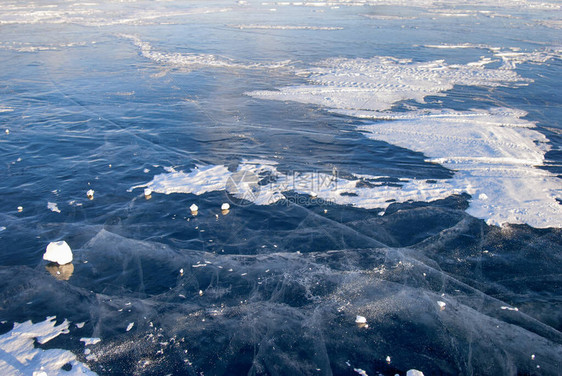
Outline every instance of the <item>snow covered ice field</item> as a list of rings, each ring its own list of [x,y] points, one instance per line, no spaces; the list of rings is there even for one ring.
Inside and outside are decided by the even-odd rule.
[[[448,375],[560,375],[562,363],[562,3],[554,0],[448,0],[225,1],[0,0],[0,375]]]

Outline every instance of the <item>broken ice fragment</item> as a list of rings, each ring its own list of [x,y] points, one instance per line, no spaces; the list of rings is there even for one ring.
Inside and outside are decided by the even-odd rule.
[[[61,265],[67,264],[71,262],[73,258],[73,255],[71,249],[68,244],[64,241],[60,241],[56,242],[52,242],[47,246],[45,254],[43,255],[43,259],[49,261],[57,263]]]
[[[47,207],[50,210],[54,212],[61,213],[61,212],[56,203],[48,202]]]

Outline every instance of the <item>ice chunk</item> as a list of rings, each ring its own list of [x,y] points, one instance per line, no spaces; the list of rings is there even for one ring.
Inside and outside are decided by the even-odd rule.
[[[365,317],[358,315],[357,314],[355,322],[358,324],[365,324],[367,321]]]
[[[68,244],[64,241],[60,241],[56,242],[52,242],[47,246],[45,254],[43,255],[43,259],[49,261],[57,263],[61,265],[67,264],[71,262],[73,258],[73,255],[71,249]]]
[[[424,376],[424,375],[421,371],[413,369],[409,370],[408,369],[406,376]]]

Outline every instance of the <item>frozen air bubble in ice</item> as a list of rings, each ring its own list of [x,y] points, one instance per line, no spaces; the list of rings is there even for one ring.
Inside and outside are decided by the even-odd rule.
[[[63,240],[64,241],[52,242],[47,246],[45,254],[43,255],[43,259],[48,261],[57,263],[60,265],[69,264],[73,259],[73,255],[71,249],[67,243]]]

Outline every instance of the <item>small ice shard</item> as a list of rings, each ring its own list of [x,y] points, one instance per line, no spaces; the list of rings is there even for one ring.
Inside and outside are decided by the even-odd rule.
[[[22,212],[23,211],[23,207],[22,206],[18,206],[17,209],[18,212]]]
[[[56,203],[48,202],[47,204],[47,208],[52,211],[54,212],[61,213],[61,212]]]
[[[153,193],[152,189],[148,188],[145,188],[144,190],[144,194],[146,199],[150,199],[151,197],[152,191]]]
[[[221,210],[226,211],[224,210],[228,210],[230,209],[230,205],[227,203],[223,203],[221,206]]]
[[[408,369],[406,376],[424,376],[424,375],[421,371],[413,369],[409,370]]]
[[[362,369],[358,368],[354,368],[354,371],[360,375],[363,376],[368,376],[368,374]]]
[[[127,332],[131,330],[133,328],[134,324],[134,322],[130,322],[132,323],[129,323],[126,329]]]
[[[501,306],[501,309],[504,310],[514,311],[518,311],[518,308],[516,307]]]
[[[391,357],[389,356],[386,357],[386,361],[389,365],[391,362]]]
[[[439,306],[441,311],[443,311],[445,309],[446,303],[442,301],[437,301],[437,303]]]
[[[94,190],[90,189],[89,189],[86,194],[87,194],[87,197],[91,200],[93,200],[94,196]]]
[[[45,254],[43,255],[43,259],[48,261],[57,263],[60,265],[68,264],[72,261],[73,257],[71,249],[68,244],[64,241],[59,241],[57,242],[52,242],[47,246]]]
[[[192,215],[197,215],[199,207],[198,209],[198,206],[196,204],[192,204],[190,207],[190,208]]]

